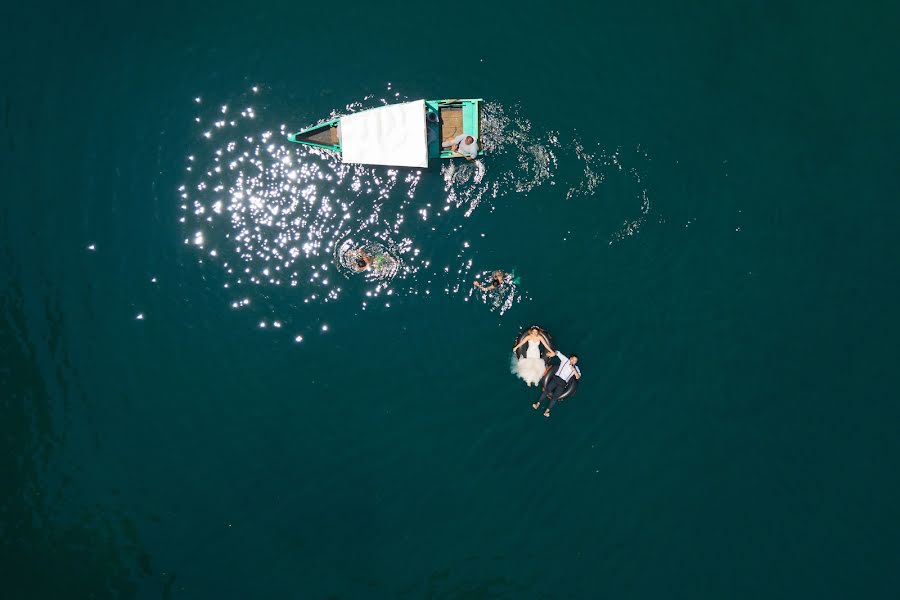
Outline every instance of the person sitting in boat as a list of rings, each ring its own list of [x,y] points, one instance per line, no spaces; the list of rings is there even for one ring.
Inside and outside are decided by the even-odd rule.
[[[442,143],[442,148],[450,148],[452,152],[456,152],[462,155],[468,160],[473,160],[477,157],[479,149],[476,139],[472,136],[467,134],[462,134],[452,139]]]
[[[491,280],[487,286],[476,280],[472,285],[486,292],[501,287],[506,281],[507,276],[502,270],[494,270],[491,276]]]
[[[374,259],[371,255],[367,254],[363,249],[358,249],[356,258],[353,261],[352,266],[356,272],[363,272],[370,268]]]
[[[549,379],[543,392],[537,401],[532,405],[535,410],[539,409],[541,404],[545,398],[549,398],[549,403],[546,409],[543,413],[545,417],[550,417],[551,410],[557,402],[559,395],[563,393],[568,385],[573,376],[580,381],[581,374],[580,369],[575,365],[578,361],[578,357],[575,353],[568,357],[558,351],[554,351],[550,350],[546,355],[550,357],[555,356],[559,357],[560,363],[553,376]]]

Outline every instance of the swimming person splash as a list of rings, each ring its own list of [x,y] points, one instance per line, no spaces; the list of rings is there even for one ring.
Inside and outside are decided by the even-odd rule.
[[[472,285],[486,292],[500,287],[507,281],[507,274],[500,270],[494,270],[491,276],[491,280],[487,286],[476,280]]]
[[[519,292],[520,282],[514,271],[510,272],[496,270],[488,274],[484,273],[477,276],[468,294],[470,298],[475,294],[493,310],[498,310],[501,315],[511,308],[514,303],[521,301],[522,296]]]
[[[352,264],[352,268],[357,272],[362,272],[370,268],[374,260],[372,256],[368,254],[361,248],[356,251],[357,256]]]
[[[548,356],[557,356],[560,361],[560,365],[556,369],[553,375],[549,380],[543,392],[537,401],[532,405],[535,410],[538,410],[544,398],[548,398],[550,401],[546,409],[543,413],[545,417],[550,417],[551,410],[557,402],[560,395],[564,392],[573,376],[580,381],[581,373],[580,368],[576,366],[578,359],[577,354],[572,354],[570,358],[558,351],[549,351]]]
[[[367,279],[374,279],[385,281],[392,279],[397,273],[401,266],[401,261],[391,250],[382,243],[364,241],[360,242],[348,239],[335,249],[334,259],[339,271],[345,276],[361,276]]]

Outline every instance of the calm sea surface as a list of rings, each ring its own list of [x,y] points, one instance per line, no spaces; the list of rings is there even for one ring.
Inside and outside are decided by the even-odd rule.
[[[896,598],[900,586],[900,405],[898,398],[900,147],[897,4],[754,3],[689,5],[423,4],[408,7],[217,2],[201,6],[48,3],[0,8],[2,40],[0,246],[0,595],[4,599],[118,598]],[[419,170],[353,167],[287,142],[284,134],[327,117],[414,98],[484,97],[484,160]],[[545,326],[563,352],[580,354],[584,374],[578,394],[545,419],[529,407],[538,394],[510,373],[509,349],[523,325]],[[392,267],[380,276],[351,274],[340,262],[346,249],[363,245],[385,252]],[[495,268],[515,272],[517,285],[487,298],[472,292],[472,279]]]

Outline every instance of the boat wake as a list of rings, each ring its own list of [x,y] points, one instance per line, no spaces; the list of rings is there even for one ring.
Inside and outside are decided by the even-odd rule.
[[[402,271],[406,276],[409,272],[404,270],[404,265],[401,256],[409,251],[408,247],[390,242],[385,243],[377,242],[362,238],[356,240],[349,238],[341,243],[335,251],[334,263],[345,278],[354,277],[363,277],[369,280],[376,280],[385,285]],[[364,254],[371,258],[371,265],[361,272],[355,261]]]
[[[566,187],[565,198],[569,200],[594,196],[607,179],[624,178],[635,202],[634,217],[624,222],[621,228],[610,237],[609,242],[613,243],[637,232],[650,210],[648,190],[643,184],[641,169],[649,160],[648,154],[639,147],[626,154],[620,147],[610,152],[597,145],[590,150],[575,134],[564,135],[557,131],[539,131],[530,120],[521,115],[519,106],[505,107],[499,103],[483,103],[481,141],[489,166],[481,159],[468,163],[452,162],[443,165],[441,171],[445,184],[446,202],[465,211],[465,216],[470,216],[482,203],[515,194],[525,194],[544,184],[555,186],[560,183]],[[564,171],[573,175],[559,176]],[[628,166],[623,165],[628,154]]]

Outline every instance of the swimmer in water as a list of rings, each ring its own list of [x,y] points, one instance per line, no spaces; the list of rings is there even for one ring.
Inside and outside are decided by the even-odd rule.
[[[368,270],[371,266],[374,260],[372,256],[367,254],[364,250],[360,249],[357,252],[357,257],[353,260],[352,267],[356,272],[362,272]]]
[[[507,276],[502,270],[493,271],[489,285],[484,285],[477,280],[473,282],[473,286],[474,286],[485,292],[501,287],[505,282]]]

